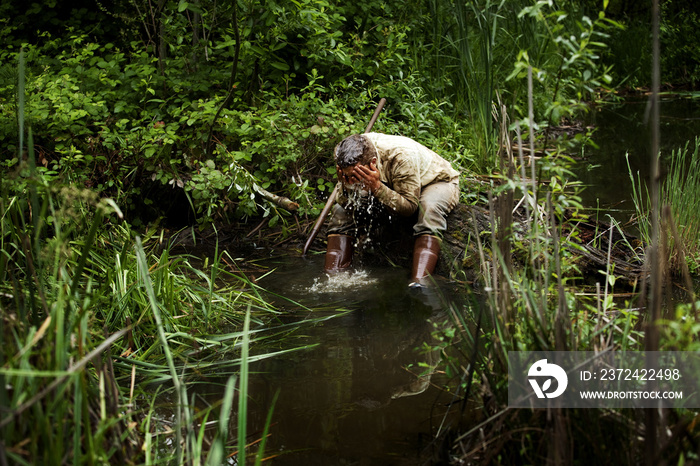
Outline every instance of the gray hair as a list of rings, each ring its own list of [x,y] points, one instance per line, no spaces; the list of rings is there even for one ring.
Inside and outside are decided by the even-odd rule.
[[[336,163],[341,169],[346,167],[353,166],[359,163],[365,165],[369,164],[373,157],[376,157],[376,150],[368,138],[361,134],[356,134],[348,137],[341,141],[335,148],[334,155]]]

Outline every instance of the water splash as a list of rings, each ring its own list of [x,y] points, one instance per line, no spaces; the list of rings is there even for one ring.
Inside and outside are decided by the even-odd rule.
[[[346,206],[352,216],[355,226],[355,233],[354,235],[357,240],[356,247],[368,247],[372,240],[374,230],[381,225],[383,219],[386,220],[383,210],[383,206],[376,197],[371,194],[359,184],[348,186],[347,195],[348,202]]]
[[[347,271],[321,277],[315,278],[313,284],[308,288],[308,292],[315,293],[345,293],[349,291],[356,291],[378,283],[378,279],[370,276],[369,272],[364,270]]]

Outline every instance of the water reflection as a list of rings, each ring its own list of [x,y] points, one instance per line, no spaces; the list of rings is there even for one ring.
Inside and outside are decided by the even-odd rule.
[[[632,185],[627,164],[627,153],[631,168],[645,182],[649,179],[651,160],[651,131],[648,121],[648,99],[630,99],[618,104],[598,107],[591,114],[588,123],[596,128],[593,138],[599,148],[587,148],[583,163],[578,167],[577,176],[588,187],[583,194],[584,204],[591,207],[599,206],[619,220],[625,222],[629,220],[634,208],[632,201]],[[700,136],[700,99],[662,99],[660,103],[660,149],[662,156],[662,162],[670,156],[671,152],[683,147],[689,140],[692,145],[696,136]]]
[[[309,351],[291,353],[257,363],[251,368],[255,373],[250,382],[252,403],[256,409],[249,416],[249,432],[261,431],[275,392],[280,389],[279,399],[275,408],[268,451],[270,455],[277,455],[272,464],[298,465],[359,464],[365,465],[420,464],[422,455],[429,450],[431,436],[445,416],[452,396],[438,388],[447,381],[432,372],[440,356],[434,351],[418,349],[432,344],[432,331],[448,319],[442,306],[436,306],[438,292],[445,295],[443,299],[455,301],[449,290],[438,290],[430,298],[412,293],[407,287],[406,270],[393,268],[367,270],[329,278],[322,274],[322,256],[310,259],[286,258],[275,272],[260,282],[263,287],[307,305],[335,303],[352,309],[350,313],[301,330],[307,343],[320,343]]]

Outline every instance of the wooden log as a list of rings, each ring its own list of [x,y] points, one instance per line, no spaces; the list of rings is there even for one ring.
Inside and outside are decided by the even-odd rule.
[[[292,212],[296,211],[299,207],[299,204],[285,197],[279,196],[270,192],[255,184],[253,186],[254,190],[264,198],[275,204],[280,207]]]

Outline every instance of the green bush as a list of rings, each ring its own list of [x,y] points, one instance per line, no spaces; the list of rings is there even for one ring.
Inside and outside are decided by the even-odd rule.
[[[220,108],[224,98],[221,94],[193,99],[200,92],[184,93],[189,81],[169,79],[169,89],[181,91],[178,95],[163,90],[164,78],[158,74],[157,59],[142,51],[121,52],[112,44],[101,45],[87,41],[85,36],[73,35],[68,43],[48,38],[43,47],[33,46],[27,50],[31,72],[27,80],[26,123],[34,129],[40,161],[46,171],[95,189],[99,194],[114,198],[132,222],[152,212],[163,215],[158,205],[165,193],[180,189],[201,223],[254,216],[270,209],[253,187],[278,192],[301,204],[300,213],[314,215],[334,185],[335,175],[331,156],[334,145],[350,133],[362,131],[372,112],[376,95],[386,95],[393,99],[374,130],[410,135],[460,163],[470,163],[464,148],[469,142],[457,123],[442,110],[446,105],[427,100],[415,73],[371,90],[361,81],[341,80],[332,84],[314,68],[302,81],[294,72],[283,75],[286,83],[305,81],[306,85],[294,93],[274,87],[259,89],[255,105],[247,104],[239,94],[228,108]],[[10,143],[1,149],[10,161],[17,148],[15,85],[9,78],[0,89],[4,99],[2,133]],[[10,65],[17,58],[14,52],[6,52],[2,59]],[[214,143],[211,148],[206,146],[212,131]]]

